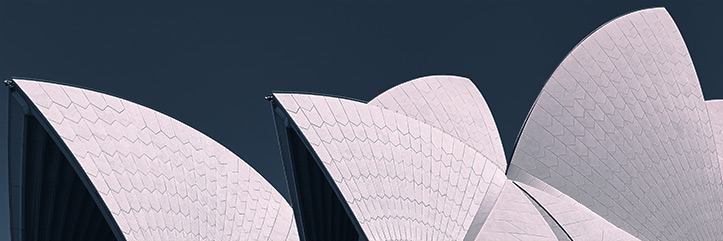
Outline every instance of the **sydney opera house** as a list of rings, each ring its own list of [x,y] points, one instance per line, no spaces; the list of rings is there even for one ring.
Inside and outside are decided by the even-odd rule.
[[[207,136],[170,117],[143,106],[107,94],[48,82],[18,79],[10,80],[9,144],[11,235],[14,240],[409,240],[710,240],[723,239],[723,101],[705,101],[686,45],[670,15],[662,7],[630,13],[603,25],[577,45],[554,71],[531,108],[511,157],[506,157],[493,116],[478,88],[467,78],[452,76],[428,76],[403,83],[366,102],[329,96],[277,92],[267,97],[271,102],[290,197],[290,203],[246,162]]]

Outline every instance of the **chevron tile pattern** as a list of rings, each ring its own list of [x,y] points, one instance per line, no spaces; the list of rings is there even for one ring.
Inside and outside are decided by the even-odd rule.
[[[188,126],[165,115],[134,103],[111,96],[79,88],[26,80],[14,80],[20,88],[40,111],[76,158],[109,209],[127,240],[296,240],[298,236],[291,207],[272,186],[247,164],[227,149],[201,133]]]
[[[518,185],[537,201],[544,208],[564,231],[569,235],[572,240],[604,240],[608,241],[619,240],[640,240],[623,230],[615,226],[587,208],[569,197],[550,186],[543,183],[539,186],[544,189],[539,189],[523,183],[518,183]],[[536,183],[541,184],[538,180]]]
[[[557,240],[562,241],[570,241],[572,240],[567,232],[563,230],[561,225],[554,218],[540,203],[527,193],[524,189],[520,188],[525,193],[527,197],[533,204],[540,214],[544,220],[548,225],[557,239]],[[517,183],[514,184],[519,187]]]
[[[669,14],[662,7],[631,13],[607,23],[584,40],[567,56],[546,84],[533,108],[520,136],[507,176],[519,182],[535,186],[527,174],[553,187],[621,229],[638,238],[650,240],[712,240],[723,236],[720,226],[723,221],[721,172],[710,122],[695,70],[682,38]]]
[[[540,214],[535,206],[517,186],[512,183],[512,181],[506,180],[500,196],[480,232],[475,240],[558,240],[550,227]]]
[[[474,139],[469,137],[464,141],[439,126],[431,125],[421,120],[390,109],[339,98],[301,94],[289,94],[275,93],[275,98],[286,111],[319,157],[368,237],[373,240],[418,240],[422,239],[447,240],[487,240],[494,237],[530,237],[540,239],[556,240],[553,232],[526,196],[515,186],[508,181],[498,163],[506,164],[502,153],[496,153],[494,147],[476,148],[472,146]],[[495,133],[485,133],[487,138],[493,135],[497,137],[487,142],[499,142],[499,137],[492,121],[492,128],[481,130],[486,132],[492,129]],[[505,218],[509,213],[526,219],[512,221]],[[470,81],[462,78],[448,77],[460,83]],[[420,81],[427,81],[432,79],[422,78],[402,85]],[[514,209],[515,204],[527,209]],[[494,162],[495,157],[503,162]]]
[[[507,167],[507,162],[497,128],[492,115],[482,95],[472,81],[466,78],[454,76],[428,76],[406,82],[388,90],[371,100],[368,104],[386,108],[416,119],[440,129],[446,133],[468,144],[476,150],[490,156],[491,160],[504,171]]]
[[[706,104],[711,121],[712,129],[714,136],[716,144],[718,156],[719,163],[723,163],[723,100],[710,100],[705,102]]]
[[[723,101],[704,101],[693,63],[677,27],[665,9],[653,8],[624,15],[600,27],[571,51],[544,86],[525,123],[508,166],[495,122],[484,98],[469,79],[452,76],[428,76],[403,83],[383,93],[367,103],[318,95],[273,93],[275,115],[282,116],[283,128],[296,127],[332,180],[330,184],[338,189],[368,239],[376,240],[714,240],[723,236]],[[126,100],[79,88],[27,80],[15,80],[20,89],[34,104],[81,165],[128,240],[299,240],[292,208],[270,184],[241,159],[205,135],[165,115]]]
[[[317,154],[369,238],[375,240],[418,240],[423,239],[446,240],[462,240],[468,230],[479,230],[485,218],[499,194],[504,183],[504,171],[492,162],[491,158],[440,129],[404,115],[383,108],[354,101],[329,97],[299,94],[275,94],[276,100],[283,106]]]

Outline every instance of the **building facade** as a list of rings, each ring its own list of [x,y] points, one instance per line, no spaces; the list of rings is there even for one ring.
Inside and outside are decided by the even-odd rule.
[[[400,84],[368,101],[312,94],[277,92],[269,96],[291,199],[289,203],[251,167],[219,143],[175,119],[135,103],[93,91],[48,82],[17,79],[10,81],[9,148],[11,227],[13,240],[67,239],[74,240],[512,240],[715,240],[723,238],[723,100],[704,101],[693,63],[677,27],[665,9],[655,8],[630,13],[606,23],[578,44],[553,73],[530,110],[511,157],[506,157],[493,115],[479,89],[467,78],[452,76],[428,76]]]

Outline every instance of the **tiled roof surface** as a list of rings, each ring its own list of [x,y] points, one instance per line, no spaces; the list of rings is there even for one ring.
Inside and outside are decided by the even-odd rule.
[[[26,80],[14,80],[45,117],[78,161],[109,209],[127,240],[183,240],[198,239],[228,240],[232,239],[271,240],[298,239],[291,207],[273,187],[245,162],[215,141],[190,127],[165,115],[140,105],[108,95],[69,86]]]
[[[723,211],[721,176],[711,125],[693,64],[677,27],[665,9],[655,8],[631,13],[609,22],[582,41],[563,61],[543,89],[524,127],[511,162],[508,174],[511,179],[534,186],[524,175],[528,174],[548,184],[594,212],[614,225],[639,238],[651,240],[709,240],[722,237]]]

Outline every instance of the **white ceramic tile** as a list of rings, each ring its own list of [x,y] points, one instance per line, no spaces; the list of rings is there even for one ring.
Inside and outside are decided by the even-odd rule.
[[[260,231],[269,240],[279,240],[297,236],[288,233],[296,233],[296,227],[293,223],[293,215],[276,216],[278,210],[291,214],[291,208],[269,183],[231,152],[201,133],[169,117],[142,106],[111,96],[78,88],[27,80],[14,80],[63,138],[69,149],[88,173],[91,182],[99,192],[128,241],[136,239],[167,240],[166,234],[171,232],[173,239],[206,239],[218,233],[222,237],[229,236],[232,230],[210,223],[208,219],[230,220],[238,224],[246,218],[243,210],[232,209],[230,211],[218,208],[228,201],[210,197],[225,189],[217,188],[219,179],[227,181],[222,185],[234,190],[264,189],[268,190],[260,201],[250,202],[264,207],[266,212],[257,212],[258,216],[251,217],[251,222],[257,224],[266,223],[265,230]],[[221,163],[231,166],[242,166],[248,171],[243,178],[252,179],[253,185],[239,185],[240,175],[229,175],[236,168],[218,168]],[[167,213],[172,217],[156,219],[154,225],[142,214],[149,210]],[[176,231],[164,232],[149,232],[149,228]],[[238,233],[239,237],[251,238],[252,233]],[[283,231],[271,233],[271,229]]]

